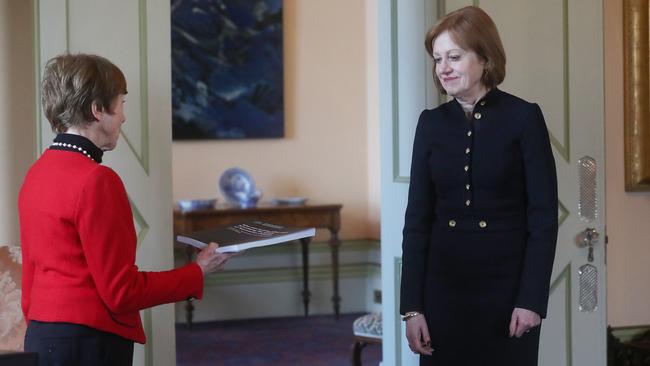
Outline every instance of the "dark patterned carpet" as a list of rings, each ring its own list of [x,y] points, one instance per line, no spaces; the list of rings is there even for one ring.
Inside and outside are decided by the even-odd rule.
[[[215,322],[195,324],[194,328],[190,333],[184,324],[178,324],[176,328],[177,366],[251,366],[255,365],[274,366],[351,366],[352,326],[353,320],[363,314],[343,314],[337,322],[332,316],[317,316],[290,318],[280,318]],[[378,365],[381,359],[381,345],[369,345],[362,352],[363,365]]]

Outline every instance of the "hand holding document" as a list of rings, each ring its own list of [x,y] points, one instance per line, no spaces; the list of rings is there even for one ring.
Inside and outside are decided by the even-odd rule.
[[[223,270],[227,261],[232,257],[239,254],[235,252],[227,253],[221,253],[217,251],[218,247],[219,247],[217,243],[210,243],[207,247],[203,249],[197,254],[196,259],[196,263],[201,269],[204,275],[212,273]]]

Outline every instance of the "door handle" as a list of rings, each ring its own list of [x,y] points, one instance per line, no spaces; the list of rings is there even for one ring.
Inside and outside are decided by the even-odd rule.
[[[599,241],[600,235],[595,228],[587,228],[576,236],[576,243],[578,247],[583,248],[588,248],[588,261],[592,263],[594,259],[593,254],[593,248]]]
[[[579,300],[579,309],[583,312],[592,312],[596,310],[598,306],[598,298],[597,294],[598,282],[598,271],[597,267],[589,263],[580,266],[579,271],[578,270],[580,295]],[[593,262],[594,260],[593,248],[599,241],[600,235],[595,228],[587,228],[576,236],[576,243],[579,248],[588,248],[588,262]]]

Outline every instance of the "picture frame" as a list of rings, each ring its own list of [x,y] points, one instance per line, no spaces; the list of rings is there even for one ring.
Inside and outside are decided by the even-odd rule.
[[[623,20],[624,28],[624,101],[625,187],[626,192],[650,191],[650,58],[649,15],[650,9],[648,0],[624,0]]]
[[[172,140],[222,140],[284,138],[284,125],[283,0],[171,0],[172,102]]]

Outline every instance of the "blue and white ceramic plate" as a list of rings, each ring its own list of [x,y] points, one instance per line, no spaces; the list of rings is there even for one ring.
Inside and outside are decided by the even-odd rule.
[[[234,167],[226,170],[221,176],[219,182],[219,187],[221,192],[229,203],[235,205],[242,207],[248,207],[255,206],[261,196],[261,192],[257,190],[253,179],[247,172],[242,169]]]
[[[217,199],[188,199],[182,200],[177,201],[178,206],[181,211],[190,211],[197,210],[214,208],[217,201]]]
[[[302,205],[306,203],[307,199],[306,197],[295,196],[292,196],[288,197],[278,197],[271,200],[272,204],[277,205]]]

